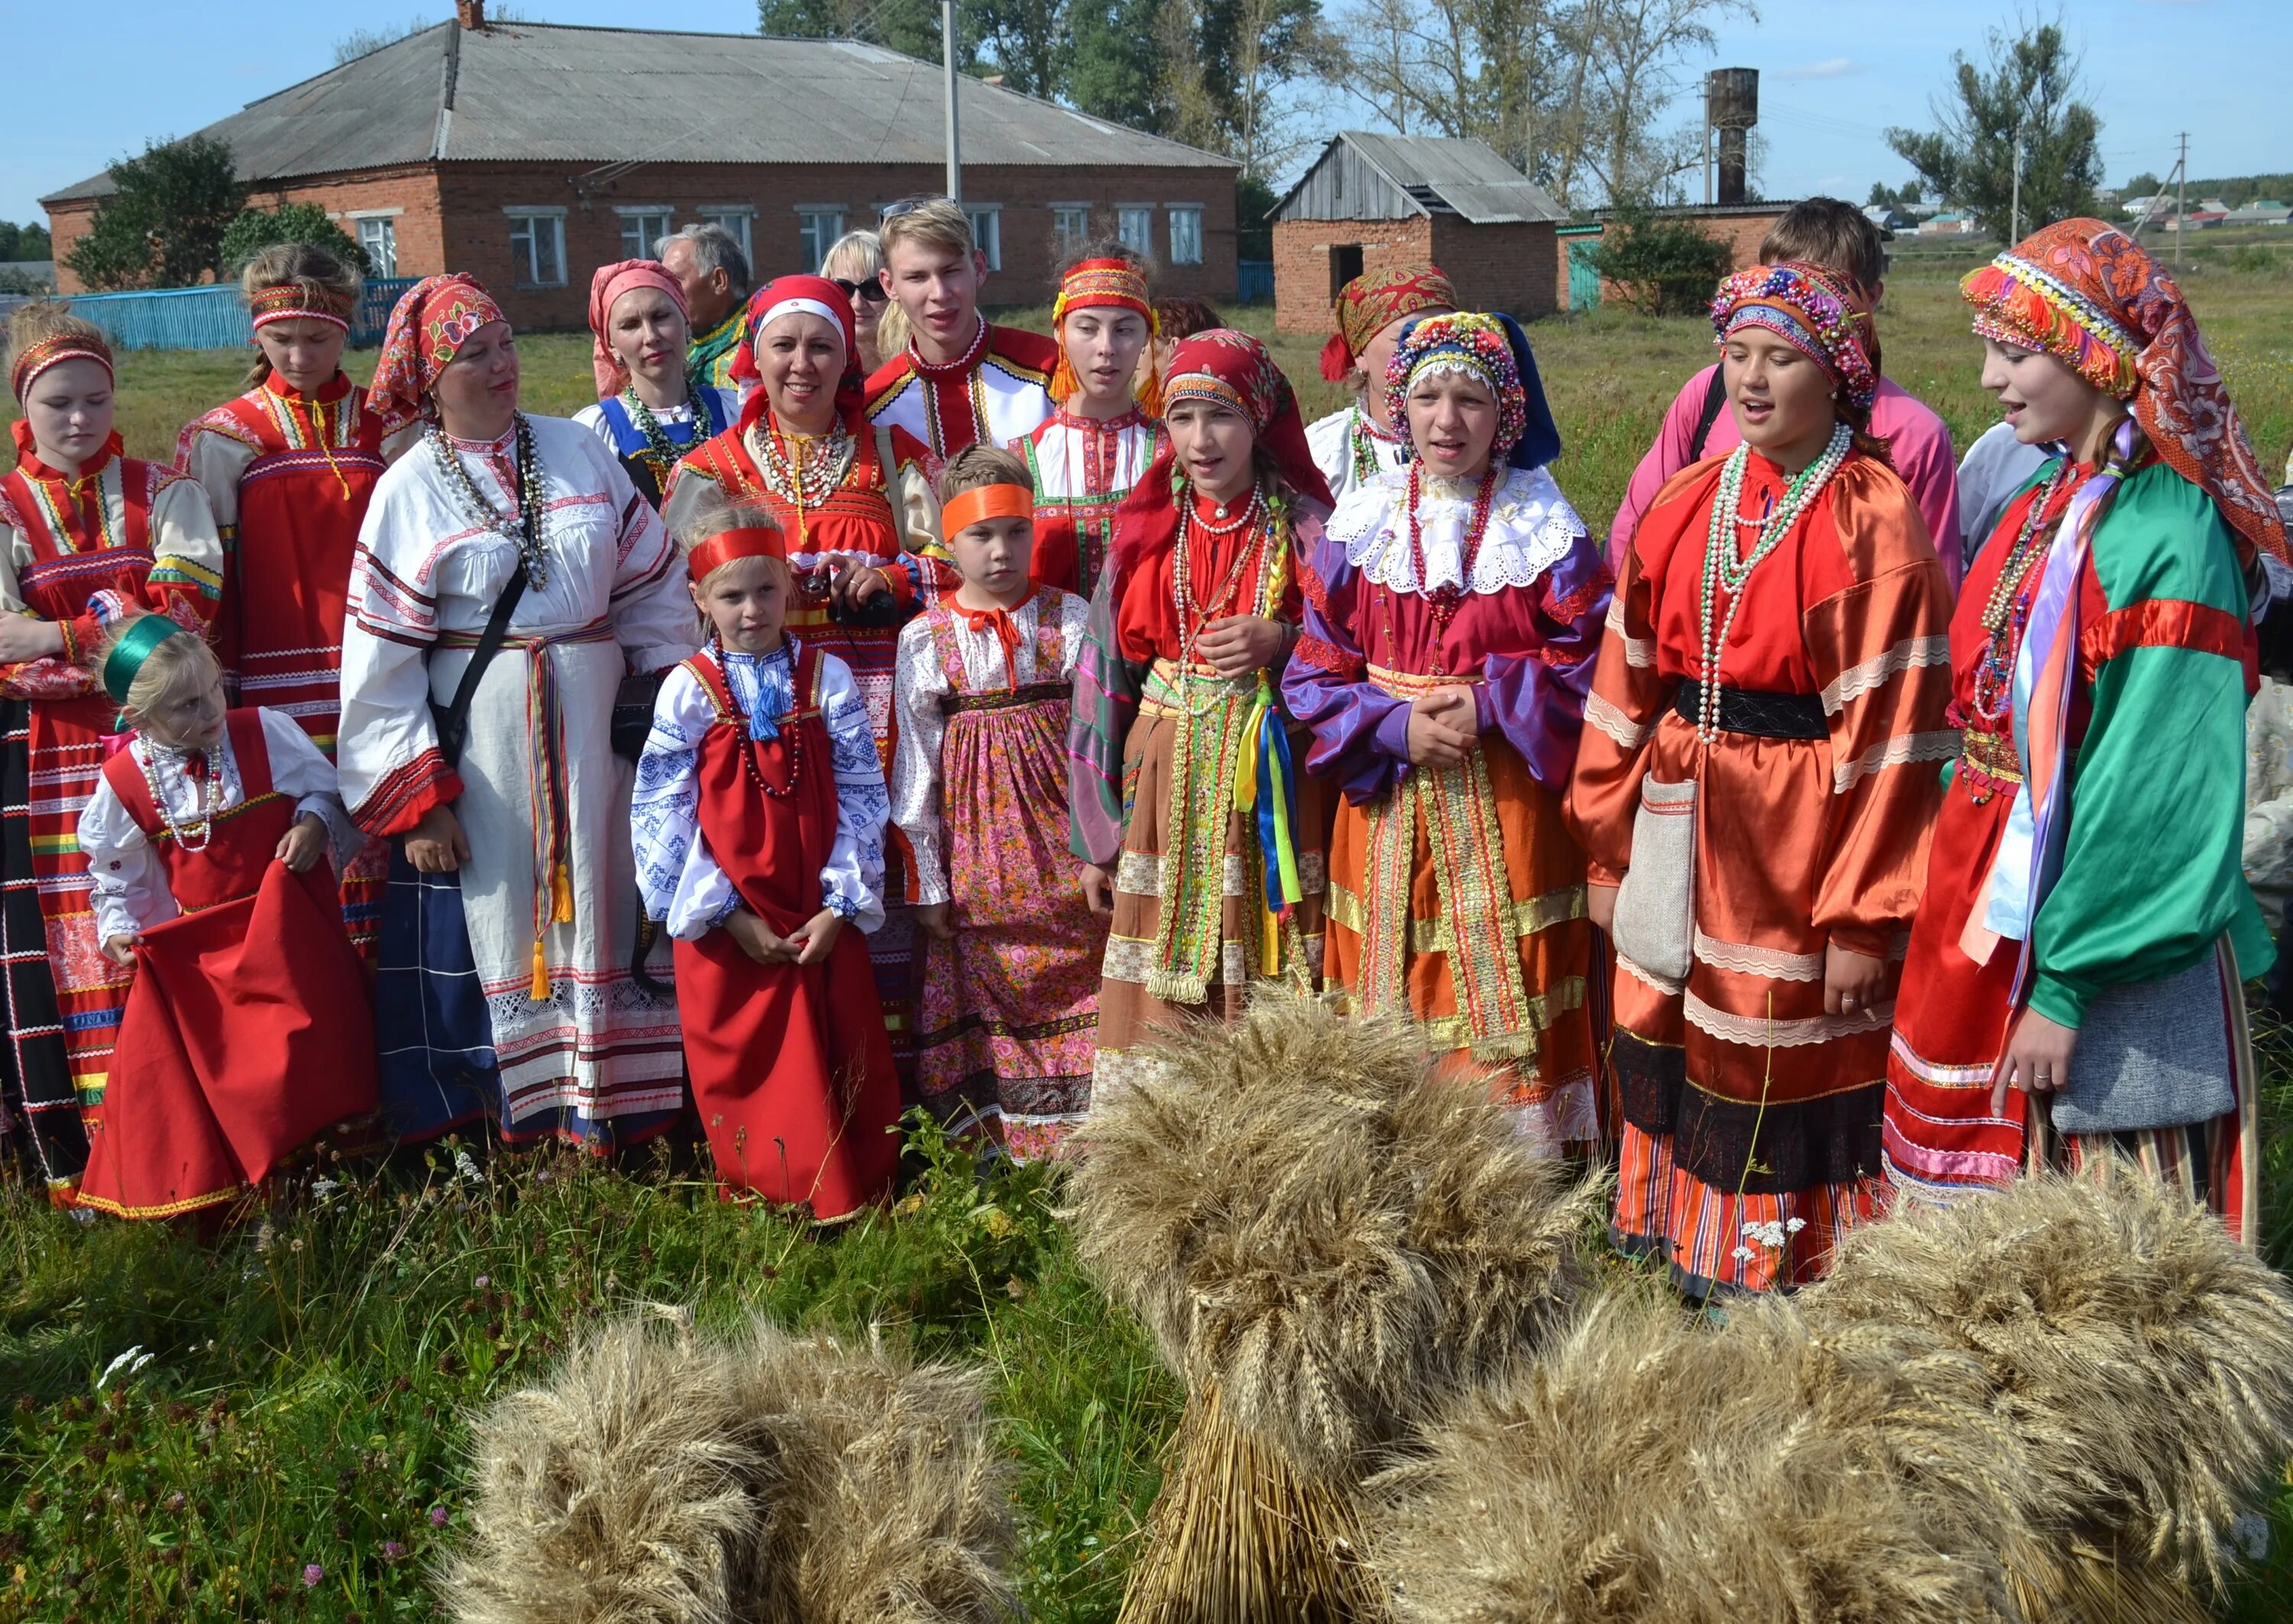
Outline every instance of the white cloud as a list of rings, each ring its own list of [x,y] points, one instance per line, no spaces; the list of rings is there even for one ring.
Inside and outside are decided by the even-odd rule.
[[[1834,78],[1859,74],[1866,70],[1866,65],[1847,57],[1835,57],[1796,67],[1777,70],[1777,77],[1796,80]]]

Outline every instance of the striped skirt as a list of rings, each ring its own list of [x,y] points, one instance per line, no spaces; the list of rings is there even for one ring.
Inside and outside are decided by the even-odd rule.
[[[46,934],[46,946],[72,1081],[81,1110],[92,1123],[98,1118],[119,1023],[134,974],[102,954],[93,909],[93,886],[77,843],[77,824],[99,782],[107,753],[105,740],[117,707],[106,698],[36,701],[31,707],[28,747],[28,820],[32,861]]]
[[[36,866],[30,804],[30,705],[22,699],[0,702],[0,991],[4,991],[7,1033],[0,1049],[0,1141],[8,1138],[11,1124],[21,1129],[21,1142],[13,1147],[44,1182],[53,1199],[67,1205],[85,1165],[88,1147],[66,1050]]]

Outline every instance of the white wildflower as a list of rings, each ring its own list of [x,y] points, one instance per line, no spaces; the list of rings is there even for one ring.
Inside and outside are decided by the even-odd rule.
[[[327,1177],[321,1177],[312,1182],[311,1188],[312,1193],[323,1201],[338,1192],[342,1186],[338,1181]]]
[[[95,1386],[97,1391],[101,1392],[111,1378],[121,1371],[123,1368],[131,1367],[129,1374],[142,1368],[137,1357],[144,1352],[140,1345],[135,1345],[115,1357],[98,1378]],[[144,1361],[148,1362],[149,1355],[144,1355]]]
[[[455,1152],[455,1165],[458,1175],[466,1181],[475,1183],[482,1181],[482,1174],[466,1150],[458,1149]]]
[[[1740,1246],[1733,1249],[1730,1255],[1731,1258],[1739,1263],[1749,1264],[1756,1259],[1757,1254],[1749,1247]]]
[[[1786,1221],[1785,1229],[1789,1233],[1795,1234],[1806,1228],[1806,1220],[1795,1216]]]

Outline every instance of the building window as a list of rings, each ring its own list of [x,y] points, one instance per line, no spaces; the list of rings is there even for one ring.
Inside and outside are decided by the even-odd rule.
[[[976,246],[984,256],[987,270],[993,271],[1001,270],[1000,227],[1001,205],[983,205],[965,204],[964,209],[970,224]]]
[[[1061,253],[1072,253],[1081,248],[1090,236],[1090,207],[1087,203],[1053,203],[1051,206],[1054,236]]]
[[[379,278],[395,278],[397,271],[394,219],[388,217],[367,217],[354,221],[357,244],[368,257],[371,275]]]
[[[620,218],[622,257],[627,260],[653,258],[659,240],[669,235],[673,215],[671,210],[649,206],[616,207]]]
[[[755,258],[752,243],[752,222],[755,213],[754,207],[741,206],[721,208],[702,208],[696,216],[703,222],[718,225],[732,234],[739,245],[743,256],[754,265]]]
[[[1153,208],[1148,206],[1124,206],[1118,210],[1118,236],[1122,244],[1142,258],[1151,257],[1153,251]]]
[[[844,215],[841,209],[813,209],[798,208],[802,262],[806,271],[813,274],[820,273],[829,250],[844,231]]]
[[[1199,206],[1176,205],[1169,209],[1170,251],[1169,263],[1174,265],[1197,265],[1203,263],[1203,210]]]
[[[510,238],[516,281],[522,287],[556,287],[565,285],[563,210],[513,212]]]

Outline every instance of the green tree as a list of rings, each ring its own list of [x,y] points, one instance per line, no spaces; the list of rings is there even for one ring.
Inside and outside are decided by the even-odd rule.
[[[251,208],[241,211],[223,234],[219,252],[221,264],[233,274],[264,248],[282,243],[298,243],[321,248],[366,274],[373,269],[364,251],[316,204],[289,202],[271,212]]]
[[[227,143],[196,134],[180,141],[150,143],[140,156],[113,163],[109,172],[117,190],[98,201],[88,232],[77,243],[66,262],[89,288],[100,290],[188,286],[223,271],[221,246],[224,233],[243,206],[245,189],[236,177],[234,159]]]
[[[2020,222],[2022,230],[2094,211],[2094,191],[2103,180],[2099,116],[2079,97],[2078,66],[2058,24],[2045,24],[2014,35],[1991,33],[1987,67],[1956,55],[1952,101],[1935,103],[1936,129],[1925,133],[1893,127],[1886,133],[1890,145],[1942,199],[1972,209],[2003,232],[2008,230],[2016,187],[2016,147],[2021,144]]]
[[[943,55],[939,6],[936,0],[758,0],[759,30],[766,36],[863,40],[929,61],[939,61]],[[958,68],[968,72],[977,68],[977,38],[970,7],[958,5]]]
[[[1162,133],[1170,124],[1171,109],[1156,36],[1155,18],[1161,8],[1159,0],[1069,0],[1068,15],[1073,48],[1066,94],[1075,107],[1087,113],[1150,133]]]
[[[2157,175],[2153,173],[2145,171],[2135,175],[2126,183],[2122,190],[2124,197],[2135,198],[2154,196],[2158,192],[2160,183]]]
[[[1600,276],[1619,287],[1630,305],[1649,314],[1691,314],[1702,310],[1718,282],[1729,274],[1733,263],[1729,245],[1705,234],[1686,220],[1665,218],[1638,207],[1619,210],[1612,216],[1590,255]]]
[[[0,221],[0,262],[38,261],[49,259],[53,255],[48,229],[36,221],[20,226],[7,221]]]
[[[1867,200],[1867,206],[1893,206],[1897,201],[1897,194],[1884,182],[1874,182]]]

